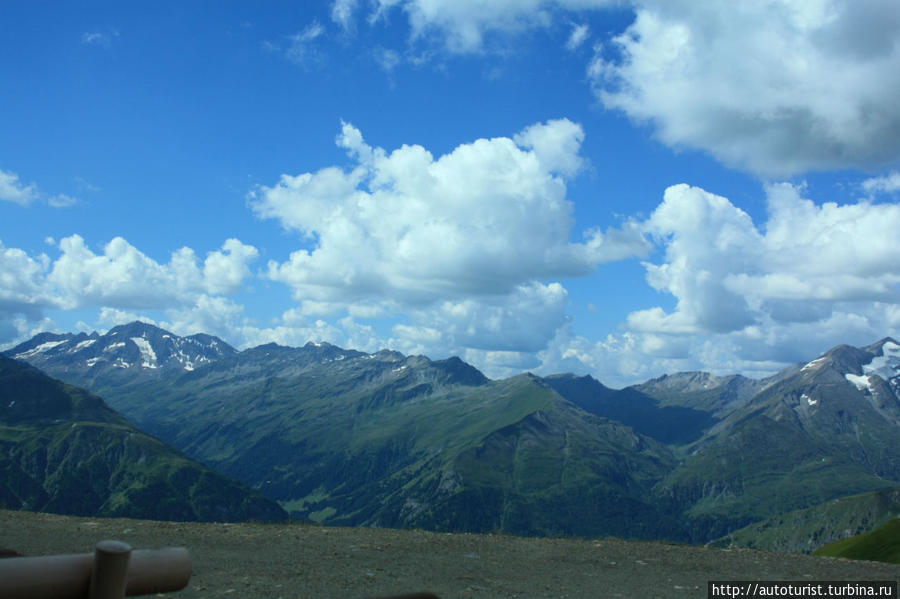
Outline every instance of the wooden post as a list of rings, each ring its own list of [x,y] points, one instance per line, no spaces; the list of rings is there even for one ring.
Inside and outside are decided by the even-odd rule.
[[[147,595],[177,591],[187,586],[192,574],[192,564],[188,549],[181,547],[171,547],[155,550],[137,550],[133,552],[128,572],[128,583],[126,589],[126,596]]]
[[[132,551],[131,545],[118,541],[106,540],[96,544],[89,591],[89,599],[124,599],[127,580],[128,567]]]
[[[38,557],[14,557],[0,560],[0,596],[4,599],[85,599],[89,597],[96,554],[76,554]],[[133,550],[130,555],[124,592],[125,596],[144,595],[177,591],[186,587],[192,574],[191,560],[188,551],[184,548],[173,547],[156,550]]]

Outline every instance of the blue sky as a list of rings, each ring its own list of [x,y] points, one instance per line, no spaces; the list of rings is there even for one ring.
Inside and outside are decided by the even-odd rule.
[[[384,347],[441,358],[457,354],[496,378],[524,371],[590,373],[614,387],[682,369],[761,376],[842,343],[866,344],[900,330],[900,204],[900,5],[890,0],[771,0],[743,3],[678,0],[330,0],[319,2],[4,2],[0,39],[0,344],[7,347],[40,331],[102,330],[141,317],[180,334],[210,332],[241,348],[271,341],[293,346],[318,339],[370,352]]]

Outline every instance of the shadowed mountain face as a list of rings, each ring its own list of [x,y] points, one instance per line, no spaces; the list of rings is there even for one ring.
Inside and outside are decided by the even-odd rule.
[[[262,491],[299,518],[334,524],[400,526],[473,531],[497,530],[526,534],[613,535],[707,541],[756,521],[838,497],[900,485],[900,406],[897,395],[900,346],[888,339],[865,348],[837,347],[819,358],[759,382],[739,376],[717,377],[704,373],[678,373],[621,390],[611,390],[590,377],[522,375],[494,382],[457,358],[438,361],[386,351],[369,354],[319,343],[293,349],[270,344],[238,352],[225,350],[186,362],[161,360],[164,342],[183,349],[187,342],[162,330],[139,326],[85,339],[37,338],[10,351],[68,380],[82,381],[138,425],[199,460]],[[102,369],[78,352],[97,343],[108,356]],[[140,362],[114,354],[127,349],[157,358]]]
[[[662,376],[628,388],[654,398],[664,407],[674,406],[688,408],[705,412],[718,417],[728,413],[746,402],[769,383],[771,379],[759,381],[738,375],[719,377],[703,372],[684,372]]]
[[[669,445],[682,445],[697,440],[716,420],[711,412],[678,405],[663,405],[661,401],[633,387],[620,390],[609,389],[590,376],[578,377],[571,375],[553,375],[545,378],[546,383],[566,399],[590,413],[621,422],[650,437]]]
[[[0,501],[8,508],[55,512],[76,515],[122,516],[176,520],[229,521],[243,520],[280,521],[287,515],[275,504],[258,493],[191,460],[157,440],[137,430],[96,396],[47,376],[31,366],[0,356],[0,473]]]
[[[6,426],[60,422],[65,421],[89,421],[127,426],[127,420],[108,407],[100,398],[82,389],[71,386],[47,376],[38,369],[21,362],[0,355],[0,421]]]

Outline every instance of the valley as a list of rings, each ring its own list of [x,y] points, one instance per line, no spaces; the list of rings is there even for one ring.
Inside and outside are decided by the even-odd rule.
[[[889,338],[863,348],[842,346],[762,380],[681,372],[615,391],[592,378],[565,374],[539,377],[529,373],[494,381],[457,358],[437,360],[385,350],[371,354],[315,342],[296,348],[268,344],[240,352],[208,334],[182,338],[139,321],[100,335],[42,334],[6,353],[62,380],[98,394],[136,426],[194,459],[278,502],[294,520],[336,526],[368,526],[536,536],[619,537],[704,544],[727,536],[731,545],[753,544],[734,531],[793,511],[813,508],[839,498],[900,488],[899,345]],[[837,528],[818,533],[823,543],[843,535]],[[811,552],[815,547],[800,541],[791,546]]]

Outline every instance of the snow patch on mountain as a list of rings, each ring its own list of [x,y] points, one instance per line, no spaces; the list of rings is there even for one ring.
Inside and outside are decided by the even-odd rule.
[[[157,357],[151,345],[148,340],[142,337],[132,337],[131,341],[135,343],[140,351],[142,360],[142,367],[157,369]]]
[[[869,380],[869,376],[865,375],[857,375],[849,373],[845,374],[846,379],[857,387],[858,390],[863,391],[867,391],[872,392],[872,388]]]
[[[900,374],[900,345],[891,341],[887,341],[882,344],[881,355],[873,357],[869,363],[862,365],[863,375],[845,374],[845,378],[856,386],[859,390],[874,393],[873,387],[870,381],[870,377],[877,377],[889,383],[896,391],[897,385],[897,379]]]
[[[77,344],[68,351],[72,352],[76,352],[84,349],[96,343],[97,339],[88,339]]]
[[[868,364],[863,366],[863,369],[866,374],[875,375],[885,380],[888,380],[897,375],[900,368],[900,345],[887,340],[882,347],[882,356],[877,356]]]
[[[820,357],[809,362],[801,368],[801,371],[814,370],[819,368],[823,366],[828,358],[825,357]]]
[[[199,365],[210,362],[210,360],[204,356],[198,355],[194,360],[187,354],[179,350],[177,355],[177,359],[185,371],[192,371]]]
[[[63,340],[59,341],[49,341],[41,344],[25,352],[20,353],[14,356],[14,358],[22,360],[26,359],[40,353],[44,352],[53,348],[66,342],[68,340]]]

